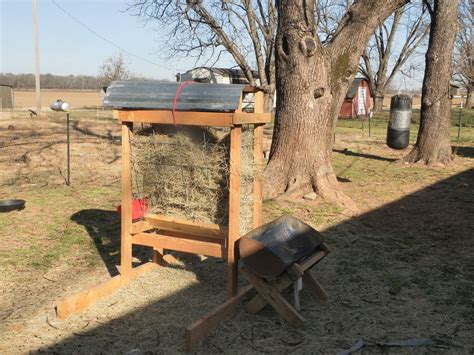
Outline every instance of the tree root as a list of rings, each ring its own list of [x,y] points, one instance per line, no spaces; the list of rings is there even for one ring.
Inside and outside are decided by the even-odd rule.
[[[285,174],[285,172],[270,165],[268,165],[265,171],[264,186],[264,196],[267,198],[276,198],[279,194],[292,199],[301,197],[312,190],[325,200],[338,206],[345,208],[348,215],[357,215],[360,211],[352,199],[342,191],[335,175],[330,166],[318,169],[318,172],[311,174],[307,173],[306,176]]]
[[[341,190],[335,174],[332,172],[325,174],[318,174],[313,180],[313,187],[316,193],[322,197],[325,200],[342,207],[348,210],[349,214],[354,215],[358,214],[360,211],[354,201]]]
[[[453,159],[453,155],[451,151],[451,147],[449,147],[449,153],[445,147],[440,147],[434,151],[424,152],[418,147],[414,146],[410,153],[403,160],[407,162],[413,164],[418,163],[430,166],[437,167],[443,167],[448,165],[452,163]]]

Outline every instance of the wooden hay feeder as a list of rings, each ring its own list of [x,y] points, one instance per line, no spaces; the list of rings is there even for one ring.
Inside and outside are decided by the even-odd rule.
[[[177,83],[163,83],[152,81],[123,81],[114,83],[108,88],[104,101],[104,106],[114,108],[114,118],[119,119],[122,125],[122,185],[121,218],[121,259],[120,274],[106,282],[76,295],[60,301],[57,305],[57,313],[59,318],[63,319],[86,308],[98,300],[108,296],[142,273],[157,267],[157,263],[167,257],[162,251],[171,250],[222,258],[227,261],[227,295],[229,299],[237,295],[237,266],[234,246],[239,237],[240,168],[241,170],[242,125],[254,125],[254,144],[253,149],[255,162],[260,164],[263,157],[263,125],[270,121],[270,114],[263,112],[263,92],[241,85],[211,84],[191,83],[185,87]],[[158,125],[172,125],[230,127],[229,191],[229,208],[228,225],[224,226],[153,214],[146,214],[142,220],[132,222],[132,183],[131,142],[134,125],[143,123]],[[253,228],[259,227],[262,223],[262,178],[258,173],[253,180]],[[153,248],[154,260],[133,269],[132,265],[132,245],[140,245]],[[247,93],[254,93],[254,112],[244,112],[242,108],[242,96]]]

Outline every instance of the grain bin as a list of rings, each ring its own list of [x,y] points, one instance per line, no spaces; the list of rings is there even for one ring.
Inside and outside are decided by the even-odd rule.
[[[412,101],[411,97],[407,95],[396,95],[391,98],[390,113],[390,118],[387,133],[387,144],[390,148],[397,149],[403,149],[407,147],[409,143],[410,125],[411,121]]]

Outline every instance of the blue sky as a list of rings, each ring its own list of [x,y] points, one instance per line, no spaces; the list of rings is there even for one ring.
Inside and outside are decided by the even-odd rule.
[[[90,1],[68,0],[54,0],[61,6],[99,34],[114,43],[135,54],[161,66],[153,65],[125,53],[131,72],[145,77],[174,79],[174,75],[181,69],[187,70],[194,65],[194,60],[170,60],[165,58],[165,54],[157,42],[160,31],[152,26],[146,26],[137,18],[124,11],[127,7],[127,0],[104,0]],[[117,54],[120,50],[92,34],[65,14],[50,0],[37,0],[39,24],[39,37],[41,73],[66,74],[81,74],[96,75],[101,64],[106,58]],[[34,56],[32,6],[31,0],[0,0],[0,29],[1,47],[0,72],[26,73],[34,72]]]
[[[160,35],[166,34],[166,29],[159,28],[151,22],[146,25],[142,20],[125,11],[130,0],[53,0],[87,26],[108,40],[130,52],[159,65],[154,65],[124,53],[130,69],[133,74],[150,78],[174,80],[177,72],[187,70],[195,66],[195,59],[166,58],[166,50],[159,45]],[[120,50],[91,33],[60,10],[52,0],[37,0],[38,7],[40,58],[41,73],[97,75],[100,66],[106,58],[117,54]],[[34,57],[32,7],[32,0],[0,0],[0,72],[27,73],[34,73]],[[418,72],[413,79],[402,80],[400,74],[393,85],[402,89],[407,83],[408,88],[421,87],[422,72]],[[232,62],[227,58],[216,65],[233,66]]]

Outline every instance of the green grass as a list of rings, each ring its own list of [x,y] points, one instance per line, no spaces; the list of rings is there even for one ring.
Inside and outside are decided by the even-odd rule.
[[[452,108],[451,142],[457,142],[459,113],[462,113],[461,119],[460,142],[463,143],[474,141],[474,109],[466,109]],[[389,111],[385,111],[374,115],[370,121],[370,137],[376,139],[384,139],[386,136],[387,127],[389,118]],[[363,133],[368,136],[369,134],[369,120],[355,120],[338,120],[337,125],[337,131],[348,133],[358,131]],[[412,123],[410,129],[410,143],[415,143],[419,127],[419,109],[414,109],[412,115]]]
[[[97,265],[101,259],[95,246],[103,242],[101,237],[92,238],[84,226],[71,219],[74,214],[81,210],[100,209],[113,211],[120,198],[118,186],[108,187],[83,185],[71,188],[64,186],[57,186],[21,192],[15,195],[26,200],[26,208],[22,211],[0,214],[0,228],[4,236],[10,236],[12,240],[12,247],[7,250],[0,250],[0,269],[21,269],[32,268],[42,271],[47,271],[55,262],[79,262],[78,259],[91,266]],[[108,221],[102,221],[105,225]]]

